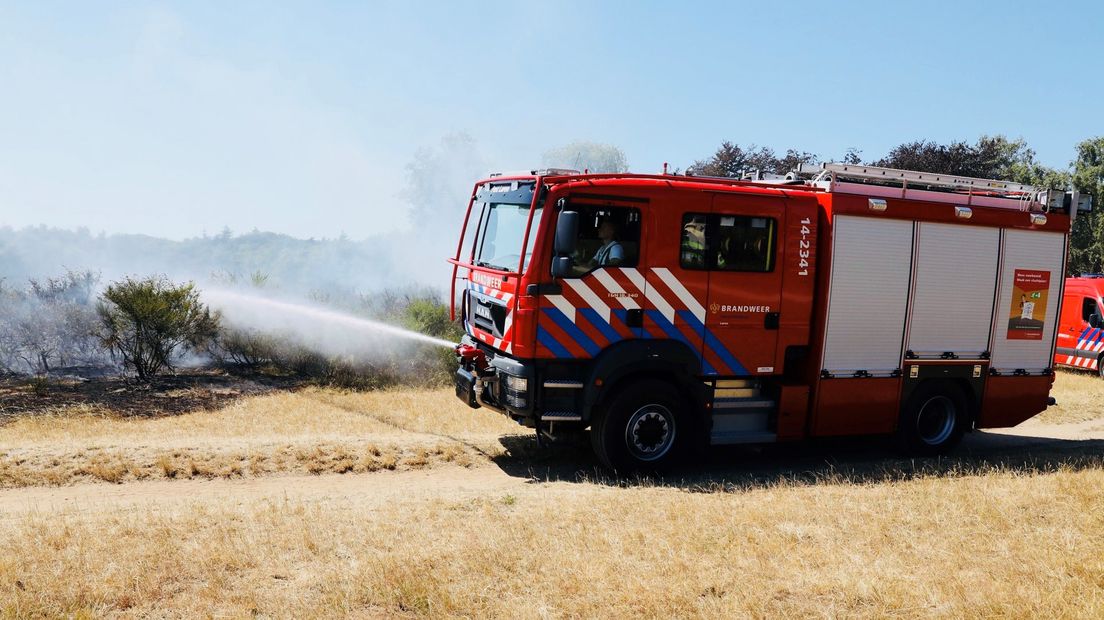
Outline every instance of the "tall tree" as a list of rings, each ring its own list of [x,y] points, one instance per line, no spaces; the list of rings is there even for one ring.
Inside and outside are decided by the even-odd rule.
[[[1104,273],[1104,216],[1100,212],[1104,196],[1104,135],[1082,141],[1077,147],[1077,157],[1073,164],[1073,185],[1083,194],[1087,193],[1093,197],[1095,210],[1091,214],[1079,216],[1075,222],[1071,237],[1071,247],[1068,273],[1075,275],[1082,273]]]
[[[974,145],[962,140],[944,144],[922,140],[901,144],[894,148],[884,157],[871,163],[878,166],[918,171],[988,178],[1011,179],[1017,177],[1024,179],[1046,176],[1050,172],[1034,161],[1035,154],[1022,139],[1010,140],[1003,136],[986,136],[982,135]]]
[[[624,152],[616,146],[584,141],[576,141],[564,146],[547,150],[542,154],[542,166],[552,168],[567,168],[579,170],[586,170],[592,173],[622,173],[628,171],[628,164]]]
[[[694,162],[687,170],[688,174],[699,176],[729,177],[738,178],[749,172],[758,171],[777,174],[785,174],[801,163],[811,163],[817,161],[817,155],[808,152],[790,149],[781,157],[777,156],[772,148],[750,145],[746,148],[725,140],[710,158]]]

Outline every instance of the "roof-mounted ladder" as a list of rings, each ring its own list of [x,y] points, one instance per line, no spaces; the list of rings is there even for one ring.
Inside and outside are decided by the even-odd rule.
[[[1065,200],[1065,191],[1044,189],[1034,186],[1006,181],[860,165],[832,163],[810,164],[802,163],[791,175],[812,175],[812,184],[823,187],[829,191],[944,202],[953,202],[957,204],[1017,209],[1023,211],[1045,211],[1062,208]]]

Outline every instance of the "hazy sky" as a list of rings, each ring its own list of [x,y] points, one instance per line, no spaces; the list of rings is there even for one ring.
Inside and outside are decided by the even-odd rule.
[[[579,138],[623,147],[633,171],[658,171],[665,160],[682,167],[711,153],[723,139],[839,156],[851,146],[874,158],[902,141],[922,138],[945,141],[998,133],[1025,138],[1046,164],[1065,167],[1078,140],[1104,133],[1104,83],[1098,78],[1104,53],[1104,9],[1100,3],[938,2],[681,3],[667,2],[358,2],[354,3],[200,2],[0,2],[0,226],[51,225],[182,238],[229,227],[239,233],[257,228],[301,236],[362,237],[407,226],[402,197],[406,165],[421,147],[432,147],[453,131],[472,135],[488,168],[520,169],[538,163],[541,151]]]

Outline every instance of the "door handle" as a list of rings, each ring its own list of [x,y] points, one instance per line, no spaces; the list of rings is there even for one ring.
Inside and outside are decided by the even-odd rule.
[[[770,330],[779,330],[780,313],[776,312],[769,312],[765,314],[764,325],[765,329]]]
[[[625,322],[628,327],[637,328],[643,328],[643,310],[638,308],[636,309],[628,309],[626,312],[626,317]]]

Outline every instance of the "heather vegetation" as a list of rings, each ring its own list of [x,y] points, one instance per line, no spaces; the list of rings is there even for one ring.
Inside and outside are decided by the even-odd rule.
[[[40,279],[32,278],[22,287],[13,286],[5,282],[0,282],[0,372],[45,374],[74,366],[101,366],[110,362],[107,352],[101,345],[96,335],[96,290],[99,280],[98,275],[90,271],[78,272],[71,271],[59,277]]]

